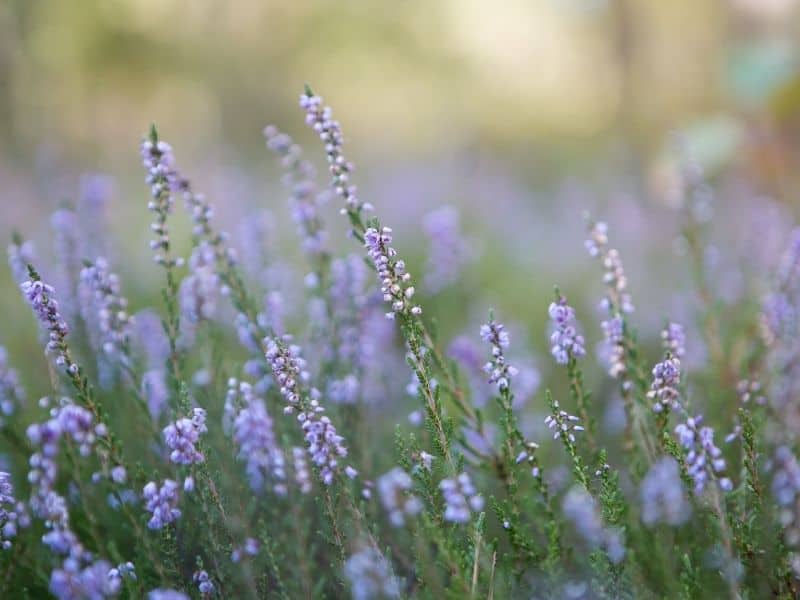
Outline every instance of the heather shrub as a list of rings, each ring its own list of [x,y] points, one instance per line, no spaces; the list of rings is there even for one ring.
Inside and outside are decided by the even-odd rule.
[[[800,574],[800,468],[796,456],[800,289],[800,232],[791,233],[783,257],[768,266],[744,256],[742,294],[724,299],[708,257],[720,225],[709,210],[711,187],[686,156],[675,236],[682,246],[674,262],[691,277],[693,293],[688,319],[648,314],[633,295],[611,224],[586,216],[586,261],[595,261],[599,313],[586,312],[552,281],[528,281],[528,310],[547,319],[546,380],[489,305],[484,323],[448,340],[439,335],[437,312],[450,309],[437,295],[474,267],[477,253],[452,206],[433,211],[419,226],[431,240],[425,261],[412,260],[376,204],[360,196],[340,125],[321,98],[306,88],[299,105],[322,146],[307,153],[273,125],[264,130],[266,146],[279,163],[304,263],[303,271],[281,269],[265,214],[253,215],[233,236],[219,229],[212,200],[198,191],[154,126],[140,145],[145,177],[141,208],[150,211],[152,260],[164,279],[160,305],[146,307],[126,298],[137,283],[119,277],[102,229],[92,217],[66,206],[52,216],[55,263],[42,264],[31,241],[16,233],[7,257],[20,297],[36,319],[45,359],[29,364],[0,348],[0,428],[4,463],[0,476],[0,586],[3,598],[304,598],[311,597],[398,598],[731,598],[796,597]],[[342,255],[330,241],[343,228],[324,219],[324,204],[336,203],[344,220],[352,251]],[[51,384],[46,398],[27,398],[19,375],[22,369]],[[183,247],[171,233],[189,220],[192,246]],[[318,177],[311,158],[322,154],[330,177]],[[527,253],[547,252],[533,237],[523,240]]]

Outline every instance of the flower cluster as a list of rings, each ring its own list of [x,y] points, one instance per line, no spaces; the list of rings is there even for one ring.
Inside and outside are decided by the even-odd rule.
[[[713,478],[723,492],[729,492],[732,488],[732,481],[726,477],[717,477],[725,471],[726,464],[721,451],[714,443],[714,430],[707,426],[702,426],[702,415],[694,417],[687,417],[686,422],[678,425],[675,430],[681,445],[687,451],[686,460],[687,470],[694,483],[694,492],[698,497],[704,490],[709,478]]]
[[[43,282],[35,271],[30,270],[30,279],[21,284],[21,289],[43,328],[47,332],[49,340],[46,346],[46,351],[55,355],[56,364],[69,369],[72,374],[77,373],[77,365],[71,362],[67,351],[66,338],[69,331],[69,327],[59,311],[59,306],[55,296],[55,291],[53,287]]]
[[[454,206],[445,206],[426,215],[423,221],[423,229],[429,241],[430,248],[423,281],[425,289],[434,294],[439,292],[456,282],[463,268],[474,259],[475,254],[467,240],[461,235],[459,214]]]
[[[625,555],[625,548],[619,532],[615,529],[607,528],[602,521],[597,503],[593,496],[580,486],[573,486],[564,497],[562,506],[565,517],[572,523],[577,531],[590,547],[603,549],[612,563],[618,563],[622,561]]]
[[[483,341],[491,346],[491,360],[485,364],[484,370],[489,376],[489,383],[496,384],[499,390],[504,390],[508,388],[511,380],[518,372],[516,368],[508,364],[504,352],[510,343],[510,337],[503,325],[491,319],[488,323],[481,326],[480,331],[480,335]]]
[[[317,255],[324,253],[326,236],[319,210],[322,198],[318,193],[314,181],[316,174],[312,164],[302,157],[302,150],[287,134],[280,132],[275,126],[267,126],[264,130],[267,147],[281,157],[281,165],[285,172],[283,183],[290,190],[292,217],[298,229],[304,250],[311,255]]]
[[[642,521],[647,525],[663,522],[673,526],[681,525],[688,520],[691,514],[691,507],[685,493],[683,483],[680,476],[680,468],[676,460],[671,457],[663,457],[652,466],[642,481],[640,486],[641,514]]]
[[[332,483],[340,458],[347,456],[347,449],[344,443],[344,438],[338,434],[329,417],[323,414],[325,409],[319,402],[319,392],[311,387],[307,397],[303,395],[302,385],[310,380],[310,375],[306,369],[306,362],[301,356],[299,347],[289,343],[291,339],[265,338],[266,357],[271,366],[275,378],[281,387],[280,392],[288,404],[284,409],[285,414],[292,414],[298,410],[297,419],[301,426],[311,462],[318,468],[321,479],[327,486]]]
[[[484,506],[484,500],[474,486],[470,477],[466,472],[462,472],[455,479],[445,478],[439,484],[445,503],[444,519],[449,522],[460,523],[468,523],[473,512],[480,512]]]
[[[182,319],[192,325],[211,319],[216,315],[220,283],[219,277],[216,272],[216,259],[214,249],[209,242],[203,241],[196,246],[189,259],[189,274],[181,283],[179,293],[179,301]]]
[[[239,563],[245,555],[248,556],[256,556],[260,549],[260,544],[255,538],[249,537],[245,539],[244,544],[235,548],[234,549],[231,554],[231,561],[234,563]]]
[[[584,431],[584,427],[577,424],[580,420],[577,416],[571,415],[565,411],[560,409],[558,401],[553,401],[553,410],[552,414],[547,416],[544,421],[547,427],[554,431],[553,439],[557,439],[560,437],[570,443],[574,444],[576,440],[573,432],[579,432]]]
[[[779,508],[779,517],[780,523],[784,530],[784,536],[786,543],[794,548],[800,544],[800,464],[790,448],[782,445],[776,449],[774,457],[774,471],[771,488]]]
[[[180,518],[182,513],[177,507],[179,499],[179,484],[173,480],[167,479],[160,486],[152,481],[147,483],[143,489],[143,498],[145,502],[145,508],[152,515],[148,522],[149,529],[160,529]]]
[[[12,237],[12,243],[8,246],[7,251],[8,262],[12,275],[14,281],[19,285],[28,279],[28,265],[34,263],[36,259],[36,254],[33,242],[29,240],[23,240],[16,232]]]
[[[624,322],[621,317],[617,316],[601,322],[607,352],[608,370],[609,375],[614,378],[620,378],[624,377],[628,369],[626,359],[626,350],[624,332]]]
[[[119,593],[121,586],[121,579],[117,577],[110,577],[111,564],[104,560],[97,560],[82,568],[80,560],[70,559],[65,560],[62,567],[53,570],[50,581],[50,592],[60,600],[76,600],[81,598],[100,599],[111,597]]]
[[[205,596],[210,595],[214,590],[214,585],[207,571],[205,570],[199,570],[193,574],[193,580],[198,586],[198,591]]]
[[[324,144],[330,172],[333,179],[332,183],[335,193],[345,201],[346,209],[342,209],[343,214],[349,211],[357,213],[372,209],[371,205],[360,200],[356,195],[356,187],[350,180],[350,174],[354,168],[353,164],[348,161],[342,153],[343,137],[339,123],[333,119],[331,107],[323,106],[322,97],[311,94],[309,90],[300,95],[300,107],[306,112],[306,124],[316,132]]]
[[[17,514],[15,510],[16,503],[13,486],[10,478],[10,474],[0,470],[0,546],[4,549],[9,549],[13,543],[10,540],[16,536],[17,530]]]
[[[286,484],[285,460],[284,455],[278,444],[273,431],[273,425],[263,400],[259,398],[253,398],[238,414],[234,422],[234,439],[239,449],[238,458],[246,462],[246,471],[251,489],[258,492],[264,488],[267,477],[271,479],[273,491],[279,495],[285,495],[287,491]]]
[[[6,349],[0,346],[0,428],[4,425],[5,417],[9,417],[14,414],[24,401],[25,397],[25,392],[20,383],[17,371],[9,365],[8,356]]]
[[[421,500],[416,496],[410,493],[413,487],[413,482],[409,474],[398,466],[378,478],[377,486],[381,501],[389,516],[390,523],[397,528],[405,523],[406,516],[416,516],[423,508]]]
[[[204,456],[196,447],[200,439],[200,435],[207,431],[206,422],[206,411],[201,408],[193,408],[191,418],[185,417],[177,420],[163,429],[163,437],[170,452],[170,459],[174,464],[189,465],[204,462]]]
[[[684,358],[686,351],[686,338],[683,326],[677,323],[669,322],[665,328],[661,332],[662,345],[665,351],[678,359]]]
[[[585,355],[584,338],[577,332],[577,323],[574,309],[568,305],[565,297],[560,297],[549,305],[548,313],[552,323],[553,331],[550,338],[552,355],[558,364],[567,364],[570,358],[578,358]]]
[[[664,361],[656,364],[652,371],[653,379],[650,390],[647,394],[648,399],[656,401],[653,407],[654,412],[660,412],[668,408],[676,409],[680,407],[679,400],[679,389],[681,374],[681,364],[677,357],[667,356]]]
[[[619,253],[616,249],[609,248],[608,231],[607,223],[602,222],[590,223],[589,232],[589,238],[585,243],[586,248],[590,255],[600,259],[605,272],[603,280],[607,288],[608,294],[601,305],[612,314],[619,313],[631,313],[634,309],[631,297],[627,290],[627,280]]]
[[[411,275],[406,271],[405,262],[395,258],[397,254],[396,250],[390,246],[392,239],[392,230],[386,226],[381,229],[369,228],[364,232],[364,240],[368,255],[375,267],[381,287],[384,301],[391,303],[392,311],[386,314],[387,318],[394,319],[396,315],[419,315],[422,311],[420,307],[409,302],[415,293],[415,289],[411,283]]]
[[[376,598],[399,598],[401,594],[400,581],[393,575],[391,565],[384,555],[374,548],[369,547],[352,555],[345,564],[344,571],[346,577],[350,584],[352,597],[355,600],[370,600]]]
[[[152,199],[148,204],[148,208],[156,216],[151,228],[155,238],[150,242],[150,248],[155,252],[154,259],[157,263],[170,267],[182,264],[182,260],[171,258],[169,229],[166,221],[173,208],[173,194],[178,184],[178,176],[175,170],[175,161],[171,146],[163,141],[159,141],[153,133],[150,138],[143,141],[141,147],[142,161],[147,173],[146,182],[149,186]]]

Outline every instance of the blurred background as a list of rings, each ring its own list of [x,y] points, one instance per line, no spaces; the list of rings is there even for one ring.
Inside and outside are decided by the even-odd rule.
[[[34,241],[43,272],[52,259],[50,214],[62,205],[75,206],[102,186],[102,199],[80,219],[110,229],[108,253],[135,310],[157,302],[161,273],[150,262],[147,199],[137,146],[152,121],[173,146],[181,169],[215,204],[219,219],[238,243],[239,222],[261,209],[269,209],[273,223],[270,244],[279,260],[302,265],[275,159],[264,147],[262,128],[272,122],[294,136],[325,177],[322,148],[306,128],[296,100],[306,81],[331,104],[343,127],[362,197],[374,203],[420,280],[437,265],[427,264],[431,241],[441,227],[458,229],[457,279],[425,285],[426,313],[439,316],[445,340],[464,332],[475,337],[490,305],[511,325],[512,337],[540,370],[547,370],[546,309],[557,283],[576,306],[592,343],[600,338],[595,309],[602,290],[599,268],[583,250],[585,209],[608,222],[613,242],[622,250],[638,311],[634,318],[644,337],[655,339],[664,317],[691,320],[693,299],[679,226],[683,206],[680,163],[689,155],[713,184],[713,243],[704,251],[721,302],[738,302],[765,283],[748,275],[768,273],[795,218],[800,180],[800,4],[798,0],[504,0],[404,0],[400,2],[222,0],[2,0],[0,8],[0,239],[9,240],[13,228]],[[0,341],[15,355],[40,359],[33,320],[2,270]],[[357,251],[334,205],[326,208],[332,243],[344,252]],[[188,225],[178,206],[175,222],[185,256],[189,250]],[[302,267],[284,284],[302,289]],[[26,380],[46,392],[34,371]],[[702,343],[694,343],[696,361],[703,361]]]

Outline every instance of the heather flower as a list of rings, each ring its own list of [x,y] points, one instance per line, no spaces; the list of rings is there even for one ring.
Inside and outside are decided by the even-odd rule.
[[[601,326],[604,334],[606,350],[607,352],[608,372],[611,377],[620,378],[624,376],[627,372],[625,340],[624,335],[624,322],[622,318],[618,316],[601,322]]]
[[[392,311],[386,314],[387,318],[394,319],[396,315],[419,315],[422,311],[420,307],[409,302],[416,291],[411,282],[411,276],[406,270],[404,261],[395,259],[397,253],[395,249],[389,245],[392,241],[392,230],[384,226],[380,231],[371,227],[364,232],[364,240],[368,255],[375,267],[381,287],[384,301],[391,303]]]
[[[113,177],[100,173],[86,173],[81,176],[79,198],[76,208],[76,212],[82,228],[82,256],[90,258],[107,256],[110,248],[106,235],[107,207],[114,192],[115,182]]]
[[[299,490],[303,494],[309,494],[312,488],[311,473],[308,464],[305,449],[297,447],[292,447],[293,470],[295,482]]]
[[[326,236],[319,210],[320,205],[324,198],[316,191],[315,178],[316,174],[312,165],[302,157],[302,150],[290,137],[273,126],[269,126],[263,129],[267,147],[281,157],[281,165],[285,172],[283,183],[290,190],[292,217],[297,226],[304,250],[312,256],[324,253]]]
[[[167,384],[166,373],[163,367],[146,371],[142,376],[141,389],[141,393],[147,404],[151,417],[156,421],[166,408],[169,400],[170,391]]]
[[[737,393],[739,397],[739,401],[741,405],[747,405],[751,400],[758,405],[762,405],[766,403],[766,399],[763,395],[762,387],[760,382],[755,380],[748,380],[744,379],[739,381],[737,384]]]
[[[193,574],[193,580],[198,586],[198,591],[203,595],[207,595],[211,594],[214,590],[214,586],[207,571],[203,570],[199,570]]]
[[[774,461],[774,472],[771,487],[772,494],[778,506],[778,513],[779,521],[784,530],[784,537],[788,546],[797,546],[800,542],[800,465],[791,449],[786,446],[780,446],[775,450]]]
[[[460,523],[465,523],[469,522],[472,512],[480,512],[484,506],[484,500],[474,486],[470,477],[466,472],[462,472],[455,479],[445,478],[439,484],[445,503],[444,519],[449,522]]]
[[[120,580],[123,578],[127,578],[134,581],[138,579],[135,572],[135,567],[133,563],[129,561],[129,562],[119,564],[118,566],[109,570],[108,575],[109,579],[115,579]]]
[[[35,263],[36,257],[36,252],[33,242],[29,240],[22,240],[19,235],[15,234],[12,237],[12,242],[7,248],[8,262],[12,275],[14,281],[19,285],[28,279],[29,275],[27,265]]]
[[[342,153],[343,137],[339,123],[332,116],[332,108],[322,105],[322,98],[311,94],[309,90],[300,96],[300,106],[306,113],[306,124],[312,128],[319,136],[325,147],[326,155],[332,179],[333,191],[344,200],[346,208],[341,210],[344,215],[348,210],[356,213],[372,210],[372,205],[361,201],[356,195],[356,186],[351,183],[350,174],[354,169],[353,164],[348,161]]]
[[[0,470],[0,546],[4,549],[9,549],[12,544],[10,539],[15,537],[17,532],[17,513],[15,510],[16,503],[13,486],[10,478],[10,474]]]
[[[154,223],[150,226],[155,238],[150,243],[150,247],[154,252],[154,259],[157,263],[162,264],[169,268],[181,264],[183,260],[171,258],[169,230],[166,219],[173,209],[173,192],[177,189],[179,177],[175,169],[175,161],[171,146],[163,141],[157,141],[154,132],[149,139],[143,141],[141,147],[141,154],[144,166],[147,172],[146,181],[150,186],[152,199],[148,204],[148,209],[155,214]]]
[[[164,589],[156,589],[149,592],[147,598],[149,600],[189,600],[189,596],[180,591]]]
[[[702,420],[702,415],[694,417],[687,417],[686,422],[678,425],[675,429],[682,447],[687,451],[686,460],[687,471],[694,483],[694,493],[698,496],[702,493],[709,479],[715,480],[722,491],[727,492],[732,489],[732,481],[726,477],[717,477],[725,471],[726,464],[721,451],[714,443],[714,430],[706,426],[700,427]]]
[[[573,432],[579,432],[584,431],[584,427],[577,424],[580,420],[577,416],[571,415],[564,410],[560,410],[558,401],[553,401],[553,413],[547,416],[544,421],[547,427],[554,431],[553,439],[557,439],[561,437],[574,445],[576,439]]]
[[[551,352],[557,363],[562,364],[567,364],[570,358],[579,358],[585,355],[584,338],[577,331],[577,323],[574,309],[568,305],[565,297],[559,296],[558,300],[550,304],[548,312],[553,328],[550,340],[551,344]]]
[[[565,517],[572,523],[576,530],[592,549],[602,548],[606,553],[610,561],[615,564],[621,562],[625,555],[625,549],[618,531],[605,527],[601,518],[598,505],[593,496],[580,486],[573,486],[564,498],[562,506]]]
[[[669,322],[661,333],[662,344],[665,351],[678,359],[684,358],[686,351],[686,338],[683,326],[677,323]]]
[[[69,327],[59,311],[59,305],[55,297],[55,291],[53,287],[43,282],[35,271],[30,270],[30,279],[24,282],[21,286],[22,291],[38,319],[43,329],[47,332],[49,340],[46,346],[46,351],[55,355],[56,364],[77,371],[77,366],[72,363],[67,352],[66,337],[69,331]]]
[[[200,435],[207,431],[206,422],[206,410],[194,407],[191,418],[182,418],[164,428],[163,433],[165,442],[170,451],[170,459],[173,463],[187,465],[204,462],[204,458],[195,445],[199,443]]]
[[[232,552],[231,557],[232,563],[239,563],[245,555],[250,556],[256,556],[260,549],[260,543],[255,539],[248,536],[242,546],[236,547]]]
[[[603,222],[590,223],[589,238],[585,244],[590,256],[600,259],[605,272],[603,279],[607,289],[607,295],[601,304],[610,314],[621,313],[631,313],[634,309],[630,295],[627,291],[627,281],[621,259],[617,250],[609,247],[609,242],[607,234],[607,224]]]
[[[399,580],[393,575],[391,566],[388,560],[376,548],[367,548],[352,555],[346,562],[344,568],[344,574],[350,584],[353,600],[371,600],[375,598],[399,598],[401,593]]]
[[[423,508],[421,500],[416,496],[410,493],[413,487],[413,482],[410,476],[402,468],[396,467],[378,478],[377,485],[382,504],[388,513],[391,524],[396,527],[403,526],[406,516],[416,516]]]
[[[167,478],[160,487],[154,482],[148,482],[143,489],[143,498],[145,502],[146,510],[152,514],[148,524],[149,529],[161,529],[166,525],[175,521],[181,516],[181,512],[177,507],[179,498],[178,493],[178,483]]]
[[[93,263],[89,263],[81,270],[78,293],[81,300],[81,314],[89,334],[90,343],[97,354],[101,370],[104,365],[118,363],[127,360],[127,349],[131,337],[134,318],[127,311],[127,299],[122,296],[118,276],[110,271],[108,262],[99,256]]]
[[[439,292],[456,282],[464,266],[473,260],[474,254],[467,240],[463,238],[460,232],[459,214],[455,207],[449,206],[444,206],[426,215],[423,220],[422,227],[429,241],[429,248],[423,283],[427,290],[434,294]]]
[[[480,329],[480,335],[484,342],[490,344],[491,348],[491,360],[484,365],[484,370],[489,376],[489,384],[496,384],[499,390],[504,390],[508,388],[512,377],[518,373],[517,369],[507,363],[504,352],[511,342],[508,334],[503,325],[490,319],[489,323],[482,325]]]
[[[680,362],[677,357],[672,357],[668,355],[664,361],[656,364],[652,371],[653,379],[650,390],[647,394],[648,398],[656,401],[652,409],[656,412],[660,412],[667,408],[679,408],[679,390],[681,371],[681,367]]]
[[[14,414],[24,401],[25,397],[25,392],[19,381],[17,371],[9,365],[8,356],[6,349],[0,346],[0,428],[5,424],[5,417],[9,417]]]
[[[274,435],[272,422],[263,400],[259,398],[253,398],[238,414],[234,422],[234,440],[239,448],[238,459],[246,462],[246,471],[251,489],[257,491],[263,490],[267,477],[271,480],[273,490],[280,495],[284,495],[287,491],[286,484],[285,459]]]
[[[50,592],[60,600],[68,600],[99,599],[111,597],[116,595],[120,592],[121,582],[119,578],[108,576],[111,566],[106,560],[98,560],[83,568],[79,567],[81,562],[74,558],[69,558],[64,561],[62,568],[54,569],[50,579]]]
[[[81,246],[81,233],[79,229],[77,214],[71,208],[62,208],[54,212],[51,216],[50,223],[53,230],[53,243],[57,269],[54,279],[56,285],[61,292],[62,312],[68,322],[74,323],[79,313],[79,304],[76,297],[78,277],[81,266],[80,262],[83,250]]]
[[[649,526],[662,521],[673,526],[680,525],[687,521],[691,513],[691,507],[686,496],[677,461],[671,457],[663,457],[652,466],[642,481],[640,486],[641,514],[642,521]]]

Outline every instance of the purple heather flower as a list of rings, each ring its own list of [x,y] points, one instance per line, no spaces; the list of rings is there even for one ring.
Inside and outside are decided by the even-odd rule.
[[[677,323],[670,322],[661,333],[662,344],[665,351],[678,359],[682,359],[686,353],[686,338],[683,326]]]
[[[155,238],[150,243],[150,247],[154,252],[154,260],[158,263],[169,267],[182,264],[182,259],[171,258],[169,253],[170,245],[169,229],[166,221],[173,208],[173,193],[177,188],[179,181],[179,177],[175,169],[175,161],[171,146],[163,141],[154,142],[148,139],[141,144],[141,154],[144,166],[147,172],[146,181],[150,186],[152,199],[148,204],[148,209],[155,214],[155,222],[150,226]]]
[[[69,323],[74,323],[79,313],[79,303],[76,297],[78,280],[83,250],[81,246],[81,233],[76,212],[69,208],[62,208],[52,213],[50,223],[53,230],[53,243],[57,268],[54,281],[60,292],[62,303],[62,312]]]
[[[623,378],[627,372],[625,339],[624,338],[624,321],[619,315],[608,320],[602,321],[601,325],[604,335],[605,350],[607,351],[608,372],[611,377],[618,378]]]
[[[686,422],[678,425],[675,430],[681,445],[687,451],[686,460],[687,470],[694,483],[694,493],[698,496],[702,493],[710,477],[714,476],[721,491],[728,492],[732,490],[732,481],[726,477],[717,477],[725,471],[726,464],[721,451],[714,443],[714,430],[706,426],[700,427],[702,420],[702,415],[694,417],[687,417]]]
[[[561,437],[567,440],[571,443],[575,443],[576,439],[573,432],[579,432],[584,431],[584,427],[577,424],[580,420],[577,416],[571,415],[564,410],[560,410],[558,401],[553,401],[553,413],[545,418],[544,421],[547,427],[554,431],[553,439],[557,439]]]
[[[51,593],[60,600],[80,600],[87,599],[98,600],[118,595],[122,582],[119,577],[108,577],[111,566],[106,560],[98,560],[81,569],[79,559],[70,557],[65,560],[61,568],[54,569],[51,575],[49,588]]]
[[[168,589],[156,589],[148,592],[147,600],[190,600],[188,596],[182,592]]]
[[[680,407],[679,398],[679,389],[681,374],[681,364],[677,357],[668,356],[664,361],[656,364],[652,371],[653,379],[650,390],[647,394],[648,399],[656,401],[652,408],[656,412],[660,412],[667,408],[672,408],[676,409]]]
[[[203,570],[199,570],[193,574],[193,580],[198,586],[198,591],[203,595],[210,595],[214,590],[214,586],[207,571]]]
[[[166,525],[173,522],[181,516],[181,512],[177,507],[179,499],[178,493],[179,487],[178,483],[167,478],[160,487],[154,482],[147,483],[143,489],[143,496],[146,506],[146,510],[152,514],[148,524],[149,529],[161,529]]]
[[[401,593],[399,580],[393,575],[391,565],[384,555],[374,548],[370,547],[353,554],[346,562],[344,568],[344,573],[350,584],[352,599],[357,600],[371,600],[377,598],[399,598]]]
[[[93,259],[100,256],[107,256],[110,248],[106,235],[107,213],[107,207],[114,193],[115,182],[113,177],[99,173],[88,173],[81,176],[80,181],[80,192],[76,210],[82,231],[82,256]]]
[[[518,373],[517,369],[507,363],[504,352],[508,347],[510,343],[510,339],[508,333],[502,324],[496,322],[492,319],[489,323],[482,325],[480,329],[480,335],[484,342],[488,343],[491,347],[491,360],[484,365],[484,370],[489,376],[489,383],[496,384],[499,390],[504,390],[508,388],[512,377]]]
[[[206,423],[206,410],[194,407],[191,418],[182,418],[164,428],[163,434],[166,445],[171,450],[170,459],[173,463],[187,465],[204,462],[204,457],[196,447],[201,435],[207,431]]]
[[[413,482],[410,476],[402,468],[396,467],[378,478],[377,486],[381,501],[389,516],[390,523],[397,528],[405,523],[406,516],[414,516],[421,512],[423,506],[421,500],[416,496],[410,493],[413,487]]]
[[[147,403],[150,414],[153,419],[157,420],[166,408],[169,400],[169,389],[167,383],[167,374],[163,367],[146,371],[142,376],[141,389],[142,395]]]
[[[469,522],[472,512],[480,512],[484,506],[484,500],[474,486],[470,477],[466,472],[462,472],[455,479],[443,479],[439,484],[445,503],[444,519],[449,522],[460,523],[465,523]]]
[[[242,546],[237,547],[232,551],[231,558],[232,562],[236,563],[240,562],[245,555],[250,556],[256,556],[260,549],[260,545],[258,541],[252,537],[248,537]]]
[[[426,215],[423,220],[423,229],[429,241],[429,250],[423,283],[426,289],[434,294],[439,292],[456,282],[464,266],[474,259],[474,254],[468,242],[461,235],[460,231],[459,214],[456,208],[451,206],[444,206]]]
[[[796,547],[800,542],[800,494],[800,464],[791,449],[786,446],[780,446],[775,450],[774,461],[774,473],[771,488],[773,496],[778,506],[779,521],[784,530],[784,538],[789,546]]]
[[[195,247],[189,260],[189,274],[181,283],[178,297],[181,313],[181,323],[187,327],[182,333],[190,340],[198,323],[212,319],[216,316],[220,286],[220,279],[216,272],[216,261],[213,247],[208,242],[204,241]]]
[[[263,489],[267,478],[270,479],[273,490],[279,495],[287,494],[286,481],[285,459],[276,439],[273,430],[272,420],[268,414],[264,401],[260,398],[253,398],[238,414],[234,422],[234,440],[239,448],[238,459],[246,462],[246,471],[251,489],[258,492]]]
[[[33,242],[28,240],[22,240],[16,236],[7,249],[8,262],[14,280],[19,286],[29,278],[27,266],[35,262],[36,258],[36,252]]]
[[[677,461],[671,457],[663,457],[652,466],[642,481],[640,486],[641,512],[642,521],[649,526],[662,521],[673,526],[680,525],[687,521],[691,513],[691,507],[686,496]]]
[[[344,438],[338,434],[329,417],[323,414],[325,409],[319,402],[319,392],[311,387],[307,392],[304,388],[310,378],[305,361],[301,356],[299,347],[290,343],[290,338],[273,338],[269,337],[264,340],[267,348],[266,357],[272,368],[274,377],[280,386],[280,392],[287,403],[284,414],[293,414],[297,411],[297,420],[301,425],[310,459],[318,469],[323,483],[329,485],[333,482],[334,474],[339,465],[339,459],[347,455],[347,449],[344,443]]]
[[[568,305],[565,297],[559,296],[558,300],[550,304],[548,312],[553,327],[553,331],[550,338],[551,345],[551,352],[557,363],[562,364],[567,364],[570,358],[578,358],[585,355],[584,338],[578,334],[574,308]]]
[[[304,250],[312,256],[324,253],[326,236],[319,210],[324,197],[317,192],[315,182],[316,173],[311,163],[304,159],[300,147],[292,141],[291,137],[281,132],[273,126],[269,126],[264,129],[267,147],[281,157],[281,165],[285,172],[283,179],[284,184],[290,191],[291,196],[290,201],[293,220],[297,226]]]
[[[591,548],[603,548],[611,562],[617,564],[624,558],[625,550],[619,531],[605,527],[602,521],[597,503],[593,496],[581,487],[576,485],[571,488],[564,498],[562,507],[565,516],[574,526],[576,530]]]
[[[619,313],[631,313],[634,309],[630,295],[627,291],[627,280],[619,253],[616,249],[610,248],[607,233],[607,225],[603,222],[590,223],[589,237],[585,245],[590,255],[600,260],[605,272],[603,280],[607,288],[607,294],[602,303],[603,307],[613,315]]]
[[[48,333],[49,340],[46,346],[46,352],[56,355],[56,364],[77,371],[77,366],[70,362],[66,348],[66,338],[69,331],[69,327],[59,311],[59,305],[55,298],[55,289],[39,279],[37,274],[30,279],[21,284],[22,291],[44,330]]]
[[[0,470],[0,546],[4,549],[9,549],[13,543],[10,540],[17,534],[17,523],[18,515],[15,509],[16,505],[13,486],[10,478],[10,474]]]
[[[17,371],[10,366],[8,360],[8,354],[5,348],[0,345],[0,428],[4,425],[6,417],[12,416],[23,403],[25,399],[25,393],[24,388],[20,385]]]
[[[364,242],[369,258],[373,261],[381,287],[384,301],[391,303],[392,311],[386,314],[387,318],[394,319],[396,315],[419,315],[423,310],[410,302],[416,290],[411,283],[411,276],[406,270],[404,261],[395,259],[397,251],[389,245],[392,241],[392,230],[385,226],[379,231],[374,228],[368,228],[364,234]]]
[[[311,492],[312,486],[310,469],[308,465],[306,452],[303,448],[297,447],[292,447],[293,470],[295,482],[299,490],[303,494],[307,494]]]
[[[331,108],[324,105],[321,97],[304,93],[300,97],[300,106],[306,113],[306,124],[316,132],[325,146],[326,155],[332,179],[333,191],[344,200],[346,208],[341,210],[343,214],[350,210],[358,213],[371,210],[372,206],[368,203],[362,202],[356,195],[357,190],[350,180],[350,173],[354,170],[354,166],[342,154],[343,137],[339,123],[333,119]]]

